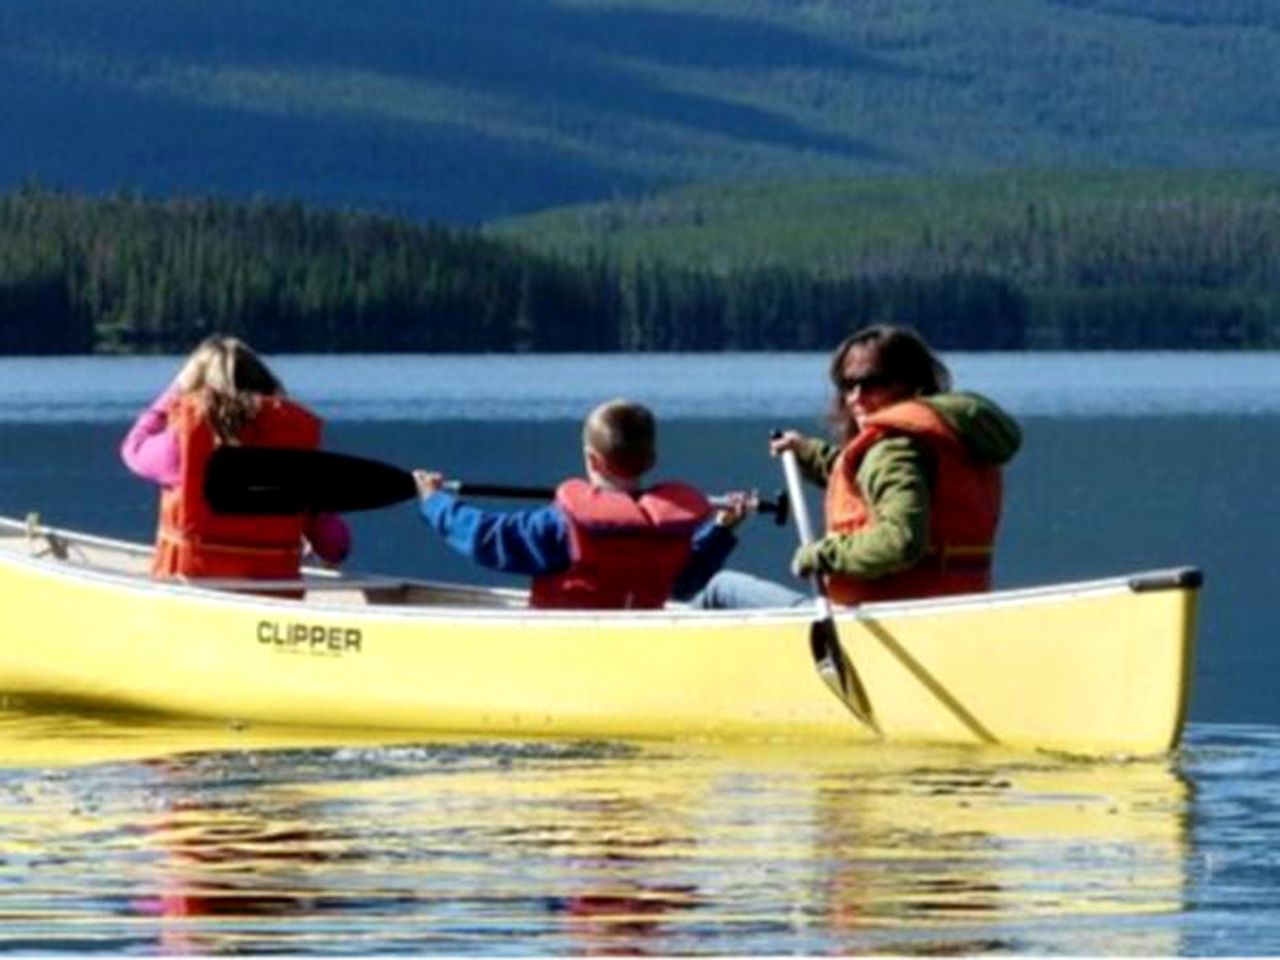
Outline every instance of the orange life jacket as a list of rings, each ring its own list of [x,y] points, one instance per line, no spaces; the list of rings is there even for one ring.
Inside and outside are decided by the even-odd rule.
[[[932,482],[928,547],[924,558],[907,569],[869,580],[831,573],[827,579],[828,593],[835,602],[851,604],[882,600],[937,596],[990,590],[991,582],[991,559],[1002,502],[1002,475],[999,467],[975,462],[949,424],[929,404],[911,399],[879,410],[838,456],[829,479],[826,498],[827,530],[831,533],[851,533],[870,528],[875,522],[856,479],[859,467],[870,448],[888,436],[906,434],[926,443],[934,454],[936,469]]]
[[[158,577],[277,579],[298,578],[305,516],[243,516],[214,514],[205,499],[203,489],[206,464],[218,440],[200,410],[196,398],[185,394],[175,400],[169,411],[169,423],[179,441],[180,482],[161,493],[159,527],[152,571]],[[283,397],[263,397],[257,414],[242,430],[237,440],[243,445],[315,449],[320,444],[321,420],[301,406]]]
[[[637,496],[596,487],[578,477],[559,485],[555,500],[569,523],[571,566],[566,571],[534,579],[530,605],[541,608],[608,609],[660,609],[669,597],[676,580],[690,558],[693,534],[710,513],[710,504],[700,492],[682,483],[662,482]]]

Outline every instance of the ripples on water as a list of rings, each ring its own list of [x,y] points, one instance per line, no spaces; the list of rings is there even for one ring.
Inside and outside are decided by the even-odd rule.
[[[1275,729],[1211,726],[1196,727],[1175,760],[1103,763],[981,752],[866,748],[820,752],[795,747],[454,741],[401,745],[307,741],[305,735],[187,726],[158,727],[13,713],[0,715],[0,920],[0,949],[168,953],[289,952],[359,954],[398,951],[485,954],[1067,953],[1072,954],[1277,953],[1277,800],[1267,785],[1280,763]]]

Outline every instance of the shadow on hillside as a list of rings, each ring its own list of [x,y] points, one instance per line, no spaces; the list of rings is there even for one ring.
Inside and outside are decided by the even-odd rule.
[[[893,160],[867,141],[814,130],[770,110],[678,88],[683,79],[671,69],[800,70],[872,76],[916,74],[884,59],[781,26],[720,16],[629,8],[600,10],[568,9],[540,0],[425,0],[393,5],[362,5],[320,0],[302,6],[290,0],[229,0],[215,4],[173,4],[167,0],[123,0],[106,8],[93,8],[72,0],[44,0],[0,15],[0,23],[12,38],[24,35],[33,43],[53,40],[63,57],[74,59],[78,54],[118,62],[125,72],[159,62],[180,68],[184,61],[210,68],[233,66],[257,71],[286,69],[290,65],[387,74],[527,104],[536,123],[540,111],[552,118],[600,115],[658,125],[693,128],[700,132],[777,148],[815,151],[853,160]]]

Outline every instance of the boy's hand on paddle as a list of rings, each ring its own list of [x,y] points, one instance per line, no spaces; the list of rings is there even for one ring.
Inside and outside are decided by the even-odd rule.
[[[714,520],[717,526],[731,530],[735,529],[755,507],[758,498],[755,494],[739,491],[732,491],[723,496],[716,510]]]
[[[444,484],[444,477],[442,473],[420,469],[414,469],[412,473],[420,498],[426,498],[441,490]]]

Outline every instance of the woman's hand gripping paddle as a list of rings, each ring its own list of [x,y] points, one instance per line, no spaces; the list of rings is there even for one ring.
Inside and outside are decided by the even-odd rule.
[[[873,717],[869,699],[856,671],[840,646],[833,607],[827,595],[820,575],[815,574],[811,579],[817,614],[810,627],[810,649],[815,665],[822,679],[855,717],[878,736],[882,735]],[[795,453],[786,448],[780,454],[792,511],[801,545],[812,543],[814,538]]]

